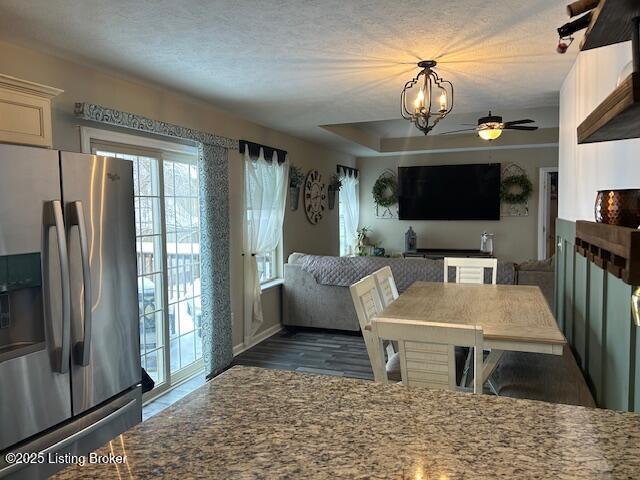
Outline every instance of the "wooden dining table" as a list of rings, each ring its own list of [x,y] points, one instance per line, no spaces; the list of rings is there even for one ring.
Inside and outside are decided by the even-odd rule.
[[[415,282],[392,303],[372,320],[393,322],[412,321],[473,325],[482,327],[485,348],[490,350],[489,356],[484,360],[483,379],[487,380],[499,362],[504,351],[515,351],[562,355],[566,340],[559,328],[552,312],[541,291],[538,286]]]

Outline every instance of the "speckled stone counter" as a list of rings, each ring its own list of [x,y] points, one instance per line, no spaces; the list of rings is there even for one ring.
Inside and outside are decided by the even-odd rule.
[[[123,464],[71,466],[55,478],[67,479],[128,478],[290,479],[359,478],[393,479],[516,478],[592,479],[599,478],[640,478],[640,415],[482,395],[429,390],[334,377],[235,366],[164,411],[132,429],[98,451],[102,454],[125,454],[127,461]]]

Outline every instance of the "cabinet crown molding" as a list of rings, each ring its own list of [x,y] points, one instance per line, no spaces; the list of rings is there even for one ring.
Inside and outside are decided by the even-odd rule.
[[[0,87],[5,89],[37,96],[48,99],[50,99],[64,92],[64,90],[49,86],[21,79],[0,73]]]

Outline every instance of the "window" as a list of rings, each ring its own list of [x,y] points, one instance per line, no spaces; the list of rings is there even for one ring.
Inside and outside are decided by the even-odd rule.
[[[122,158],[133,162],[139,309],[141,364],[156,383],[156,388],[160,391],[202,369],[200,256],[197,152],[195,148],[106,131],[83,128],[83,146],[95,154]]]
[[[265,283],[274,280],[279,276],[278,267],[278,248],[261,255],[256,256],[258,272],[259,272],[260,283]],[[282,242],[280,239],[279,246]]]
[[[344,204],[342,200],[343,195],[338,195],[339,201],[339,236],[340,252],[340,256],[345,256],[349,254],[349,247],[346,241],[346,231],[344,214],[345,214],[344,208],[345,208]]]
[[[339,166],[338,169],[342,185],[339,197],[339,217],[340,255],[342,256],[355,254],[357,250],[357,233],[359,214],[358,171],[352,168]]]
[[[266,160],[262,148],[258,157],[253,159],[245,151],[244,166],[245,183],[244,198],[245,213],[243,247],[245,253],[255,252],[256,267],[260,284],[272,281],[281,275],[280,269],[283,231],[284,207],[288,166]]]

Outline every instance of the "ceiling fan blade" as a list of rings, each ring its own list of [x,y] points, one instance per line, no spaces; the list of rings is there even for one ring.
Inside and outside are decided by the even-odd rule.
[[[506,126],[503,128],[507,129],[516,130],[533,131],[538,129],[538,127],[536,126],[520,126],[514,125],[516,126]]]
[[[464,132],[477,130],[474,128],[468,128],[466,129],[457,130],[445,132],[441,133],[443,134],[450,134]]]
[[[525,119],[521,120],[517,120],[513,121],[505,122],[505,125],[509,126],[512,125],[522,124],[529,123],[533,123],[536,121],[529,119]]]

